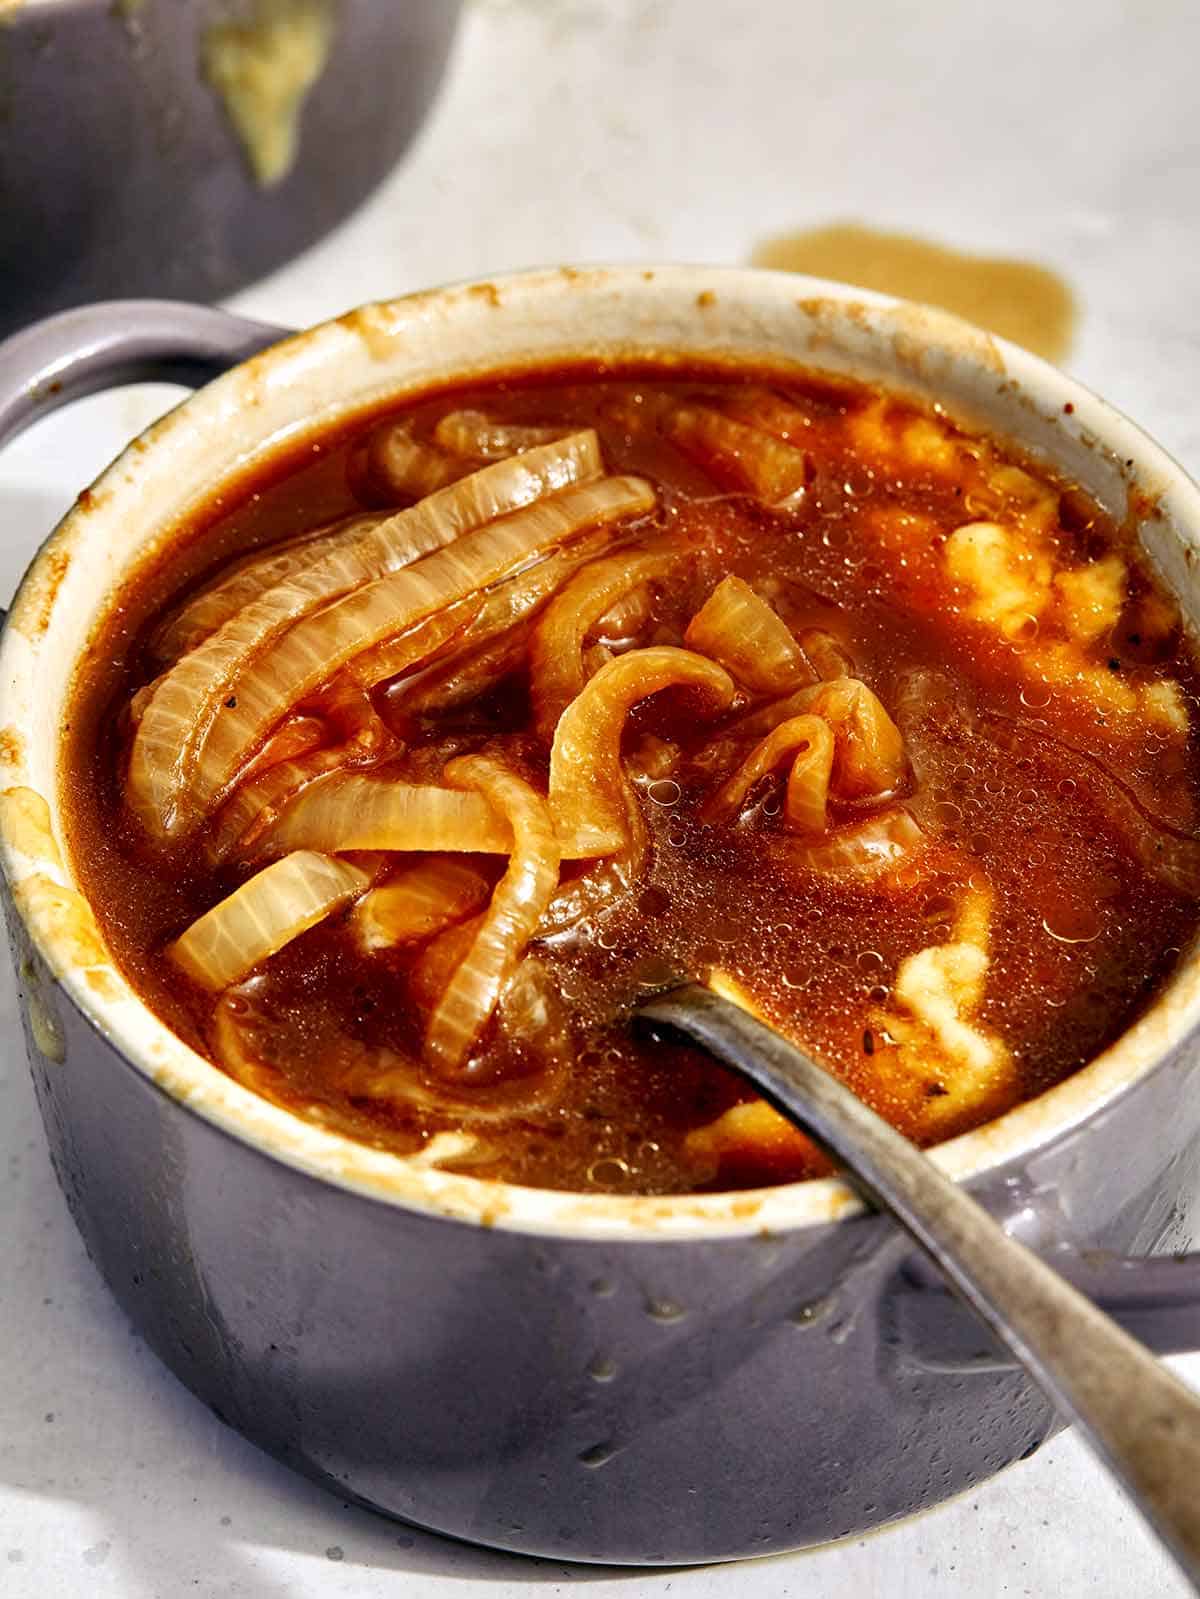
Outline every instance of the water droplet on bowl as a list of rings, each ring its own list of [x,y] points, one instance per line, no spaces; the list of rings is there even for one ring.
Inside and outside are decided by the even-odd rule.
[[[648,1316],[652,1319],[662,1323],[672,1323],[683,1319],[686,1314],[685,1309],[676,1302],[668,1299],[655,1299],[651,1298],[646,1301],[645,1309]]]

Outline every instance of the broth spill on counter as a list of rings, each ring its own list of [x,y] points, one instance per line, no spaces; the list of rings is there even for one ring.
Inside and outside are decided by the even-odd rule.
[[[628,1008],[672,970],[701,975],[793,1034],[907,1134],[927,1144],[978,1124],[1080,1068],[1136,1017],[1198,926],[1200,770],[1193,727],[1200,684],[1173,605],[1151,582],[1131,539],[1080,492],[932,414],[865,387],[796,374],[662,366],[643,370],[568,369],[441,395],[304,444],[252,480],[229,485],[119,597],[78,680],[65,794],[71,857],[117,960],[154,1010],[248,1086],[334,1130],[453,1169],[544,1186],[646,1193],[754,1186],[822,1171],[816,1150],[697,1051],[634,1041]]]
[[[906,234],[881,231],[856,223],[839,223],[768,238],[755,247],[750,258],[752,265],[831,279],[945,309],[1057,363],[1069,355],[1078,314],[1074,295],[1061,277],[1043,265],[1018,259],[971,254]]]

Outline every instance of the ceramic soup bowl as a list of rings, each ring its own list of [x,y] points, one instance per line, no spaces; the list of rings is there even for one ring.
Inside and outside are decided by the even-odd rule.
[[[1200,492],[1165,454],[1105,403],[1039,360],[940,314],[833,284],[756,271],[674,268],[539,272],[372,305],[295,336],[190,306],[128,302],[63,315],[0,346],[0,434],[76,393],[138,376],[217,377],[134,443],[81,498],[29,567],[0,644],[0,843],[28,1048],[56,1171],[92,1257],[131,1320],[176,1375],[228,1422],[280,1459],[389,1514],[479,1543],[560,1558],[634,1563],[707,1561],[810,1545],[865,1530],[959,1492],[1035,1449],[1057,1424],[1047,1404],[885,1219],[865,1211],[839,1180],[693,1197],[618,1198],[495,1185],[355,1144],[257,1098],[178,1040],[143,1004],[111,958],[73,874],[59,803],[60,734],[75,667],[114,588],[216,484],[306,431],[447,382],[578,358],[684,353],[847,374],[940,404],[965,425],[1002,435],[1082,485],[1119,519],[1137,504],[1145,549],[1194,622],[1199,611]],[[1187,952],[1154,1004],[1101,1056],[1053,1090],[937,1150],[935,1159],[1135,1332],[1161,1352],[1200,1345],[1200,1256],[1190,1258],[1200,1126],[1200,960]]]

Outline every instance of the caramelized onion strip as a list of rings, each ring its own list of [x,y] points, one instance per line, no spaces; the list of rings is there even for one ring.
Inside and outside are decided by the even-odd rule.
[[[473,697],[518,665],[525,655],[528,639],[528,623],[573,572],[607,546],[613,534],[607,529],[585,536],[486,592],[477,615],[458,646],[399,687],[395,703],[408,715],[423,716],[440,713]]]
[[[899,731],[876,695],[860,679],[840,678],[817,686],[810,703],[810,712],[823,718],[833,730],[837,748],[835,767],[835,793],[849,800],[893,792],[903,782],[906,772],[905,748]]]
[[[359,514],[255,552],[232,565],[225,565],[216,579],[199,590],[166,618],[153,635],[151,646],[155,658],[163,663],[173,661],[198,645],[244,607],[276,585],[292,577],[386,521],[387,512]]]
[[[507,854],[512,848],[512,832],[504,817],[496,813],[481,793],[461,792],[434,785],[413,784],[355,772],[336,771],[306,787],[287,807],[257,844],[258,854],[276,854],[298,848]]]
[[[482,589],[543,550],[590,527],[647,511],[653,504],[653,492],[642,479],[609,478],[565,491],[464,536],[447,548],[359,590],[292,627],[279,641],[260,655],[236,684],[235,706],[223,706],[216,716],[191,785],[199,804],[225,786],[252,747],[287,710],[333,671],[379,641]]]
[[[812,679],[801,649],[778,613],[743,580],[732,574],[720,582],[688,625],[685,635],[685,645],[722,663],[745,687],[759,694],[783,694]]]
[[[828,681],[841,677],[850,677],[854,675],[854,663],[849,655],[833,634],[823,629],[813,627],[802,630],[796,638],[815,674],[819,679]]]
[[[461,410],[446,414],[437,423],[433,436],[436,444],[455,455],[484,460],[501,459],[550,442],[561,436],[564,430],[560,427],[496,422],[478,410]]]
[[[585,919],[612,909],[641,879],[649,852],[649,831],[632,782],[625,780],[624,789],[627,841],[617,853],[591,862],[581,875],[559,884],[538,927],[538,937],[545,938],[567,931]]]
[[[131,754],[127,788],[128,803],[151,836],[159,839],[188,831],[233,771],[201,772],[205,743],[221,711],[237,709],[236,685],[288,630],[351,591],[380,581],[455,540],[565,487],[595,480],[602,465],[595,431],[589,430],[513,460],[496,463],[426,498],[415,506],[351,536],[247,603],[157,680],[142,707]],[[481,585],[443,594],[435,581],[429,603],[364,640],[364,649]],[[341,663],[333,661],[292,698],[293,704]],[[268,730],[270,723],[255,730],[232,764]],[[195,805],[187,794],[198,778]]]
[[[462,639],[479,617],[483,606],[478,596],[472,595],[435,614],[395,637],[385,639],[350,660],[343,670],[365,690],[408,671],[434,657],[441,657],[446,649]]]
[[[485,587],[542,550],[589,527],[649,510],[654,492],[640,479],[604,479],[551,497],[461,537],[454,544],[350,594],[292,626],[280,639],[253,658],[209,723],[189,778],[174,759],[169,768],[158,767],[155,778],[167,777],[166,806],[153,808],[150,819],[167,832],[182,833],[223,793],[252,749],[287,711],[343,665],[380,641],[408,628]],[[131,767],[131,792],[140,793]]]
[[[368,891],[355,906],[350,920],[362,946],[370,952],[422,941],[475,914],[489,900],[492,882],[477,867],[454,859],[436,855],[404,867],[384,883]]]
[[[264,766],[260,757],[256,758],[229,799],[224,803],[206,840],[206,853],[213,864],[253,852],[254,841],[277,819],[283,807],[313,781],[334,770],[375,761],[400,751],[400,744],[377,713],[366,691],[348,673],[342,672],[309,702],[309,708],[319,714],[301,719],[323,729],[320,745]],[[276,740],[270,740],[264,750],[269,750]]]
[[[398,707],[406,714],[418,718],[435,717],[468,703],[498,683],[524,663],[528,644],[528,628],[518,625],[509,628],[498,636],[473,648],[454,652],[452,658],[421,673],[412,686],[402,685],[397,700]]]
[[[665,551],[627,552],[591,563],[575,576],[548,605],[535,630],[530,648],[530,669],[537,730],[546,743],[553,739],[555,726],[565,707],[581,693],[587,680],[583,659],[583,646],[587,636],[612,606],[653,578],[661,577],[669,568],[674,558]]]
[[[786,720],[760,740],[731,777],[706,801],[701,814],[704,820],[719,825],[731,820],[744,804],[753,786],[784,760],[794,758],[787,786],[786,817],[790,829],[799,832],[819,833],[825,831],[828,790],[835,754],[834,737],[827,723],[816,715],[803,715]]]
[[[425,1040],[425,1058],[438,1076],[454,1079],[467,1070],[469,1057],[548,904],[558,879],[560,851],[547,801],[499,761],[482,755],[469,755],[446,763],[445,780],[478,795],[509,822],[514,845],[506,870],[464,956],[429,1017]]]
[[[414,439],[405,424],[391,423],[377,429],[367,442],[365,454],[366,470],[370,480],[388,493],[398,498],[419,498],[433,493],[460,478],[466,469],[462,462],[446,455],[440,450]]]
[[[327,741],[327,730],[324,722],[317,716],[304,715],[292,718],[280,726],[255,757],[247,772],[247,778],[251,779],[282,764],[290,764],[308,755]]]
[[[256,855],[267,856],[293,849],[413,851],[508,854],[512,848],[511,829],[480,794],[462,793],[435,785],[411,783],[361,772],[338,770],[308,784],[256,841]],[[586,858],[596,853],[591,836],[581,838],[560,834],[561,853],[565,859]]]
[[[718,483],[730,490],[748,492],[768,506],[788,508],[800,502],[807,482],[809,463],[805,452],[760,429],[703,406],[678,406],[667,415],[666,430],[673,443]]]
[[[800,714],[815,714],[831,724],[837,745],[832,791],[844,800],[891,793],[903,782],[907,770],[904,742],[897,727],[876,695],[858,678],[838,678],[801,689],[783,699],[743,717],[726,731],[728,735],[761,737],[785,721]]]
[[[303,757],[280,762],[264,770],[257,770],[242,781],[220,810],[206,842],[206,853],[211,863],[216,864],[257,853],[257,841],[278,819],[283,810],[310,784],[353,763],[354,751],[344,743],[311,751]]]
[[[897,807],[866,820],[836,829],[817,840],[796,839],[787,841],[785,856],[788,862],[827,876],[849,878],[865,884],[877,882],[899,868],[915,861],[929,848],[930,840],[907,810]]]
[[[557,723],[550,760],[549,799],[559,837],[584,854],[611,854],[628,844],[626,785],[620,754],[622,730],[629,711],[636,702],[665,688],[675,686],[699,689],[713,707],[725,709],[735,696],[735,684],[722,667],[700,655],[670,646],[656,646],[627,652],[604,665],[565,710]]]
[[[629,590],[629,592],[613,604],[595,624],[594,632],[598,642],[605,643],[630,642],[652,618],[654,606],[648,583]]]
[[[266,867],[198,919],[166,950],[170,958],[196,983],[214,992],[238,982],[260,962],[364,891],[371,882],[370,874],[343,860],[307,851],[297,851]]]

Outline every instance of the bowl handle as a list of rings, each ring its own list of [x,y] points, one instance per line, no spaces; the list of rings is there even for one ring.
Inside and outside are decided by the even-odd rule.
[[[239,317],[215,308],[163,300],[111,300],[70,310],[45,319],[0,342],[0,445],[62,405],[100,390],[137,382],[164,381],[197,387],[289,334],[288,329]]]
[[[1070,1279],[1076,1287],[1127,1330],[1159,1355],[1200,1350],[1200,1253],[1125,1258],[1101,1251],[1069,1250],[1065,1259],[1051,1259],[1056,1268]]]
[[[1200,1350],[1200,1253],[1127,1257],[1062,1243],[1038,1251],[1056,1271],[1134,1337],[1160,1356]],[[931,1370],[970,1370],[1015,1365],[1011,1356],[994,1345],[976,1317],[958,1302],[939,1274],[919,1256],[906,1260],[891,1309],[897,1320],[895,1341],[913,1363]]]

